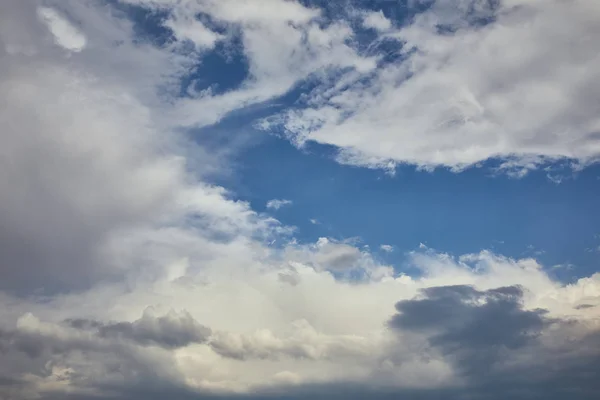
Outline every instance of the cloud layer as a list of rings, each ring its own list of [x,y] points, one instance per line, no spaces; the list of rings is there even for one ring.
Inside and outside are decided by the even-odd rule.
[[[341,149],[338,158],[341,163],[385,168],[390,163],[406,163],[428,168],[442,166],[460,170],[492,158],[511,159],[502,166],[510,170],[528,170],[548,159],[569,158],[584,165],[597,160],[599,152],[597,107],[592,99],[598,96],[598,44],[597,5],[588,1],[487,1],[477,0],[453,1],[437,0],[408,24],[380,35],[369,45],[374,48],[394,43],[394,62],[380,61],[380,68],[368,73],[346,73],[330,85],[320,85],[308,96],[303,106],[267,120],[265,127],[281,127],[294,143],[301,145],[308,141],[332,145]],[[366,21],[384,26],[379,17],[371,15]]]
[[[209,183],[208,176],[226,168],[228,149],[205,149],[189,137],[235,110],[276,100],[307,80],[313,84],[296,108],[257,123],[266,130],[283,125],[289,138],[299,144],[308,140],[339,146],[341,162],[390,168],[397,162],[460,168],[494,157],[512,156],[511,165],[531,169],[544,157],[571,157],[584,164],[597,158],[597,75],[595,5],[585,1],[460,2],[460,8],[440,0],[401,26],[377,10],[362,10],[352,1],[340,18],[330,17],[322,4],[307,6],[291,1],[13,1],[0,2],[0,121],[3,128],[0,164],[0,399],[264,398],[271,396],[295,398],[472,398],[491,399],[543,397],[590,399],[597,395],[599,363],[600,274],[568,284],[554,280],[535,259],[510,259],[487,251],[455,257],[424,248],[406,256],[416,275],[401,274],[355,240],[323,237],[309,244],[294,238],[294,229],[236,199],[226,188]],[[210,51],[243,55],[248,75],[233,89],[203,88],[195,72]],[[382,52],[365,50],[365,35],[376,35],[367,49],[385,42],[402,43],[397,61],[385,61]],[[276,210],[290,202],[273,199],[266,208]],[[143,23],[156,17],[152,30]]]

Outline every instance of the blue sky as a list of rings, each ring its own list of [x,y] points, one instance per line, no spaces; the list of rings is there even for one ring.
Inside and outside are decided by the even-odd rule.
[[[236,158],[234,171],[219,181],[232,188],[238,198],[251,202],[254,209],[272,213],[283,222],[298,227],[298,237],[309,243],[323,236],[342,238],[356,237],[376,251],[381,244],[391,244],[396,250],[391,254],[378,254],[402,268],[405,253],[418,248],[421,243],[441,251],[459,255],[489,249],[515,258],[534,257],[549,267],[561,265],[569,271],[553,271],[562,279],[571,280],[596,271],[600,239],[597,232],[600,220],[595,208],[600,200],[598,189],[599,168],[591,168],[575,173],[559,164],[557,173],[564,177],[560,184],[549,180],[545,171],[535,171],[518,180],[492,171],[493,162],[457,174],[441,168],[432,172],[418,171],[412,166],[400,166],[393,177],[383,171],[341,166],[331,159],[331,152],[318,145],[299,151],[283,140],[271,135],[242,150]],[[264,208],[269,199],[290,199],[292,204],[275,211]]]
[[[0,334],[0,399],[140,400],[145,399],[402,399],[495,400],[531,398],[589,400],[597,398],[600,366],[600,212],[600,108],[600,3],[582,0],[14,0],[0,1]]]

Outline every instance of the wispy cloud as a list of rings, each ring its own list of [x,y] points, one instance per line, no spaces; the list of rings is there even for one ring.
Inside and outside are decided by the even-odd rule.
[[[394,247],[390,245],[386,244],[382,244],[381,246],[380,244],[380,250],[381,250],[388,253],[392,252],[394,249]]]
[[[292,201],[291,200],[283,199],[271,199],[273,200],[269,200],[266,204],[266,208],[269,209],[278,210],[283,207],[292,205]]]

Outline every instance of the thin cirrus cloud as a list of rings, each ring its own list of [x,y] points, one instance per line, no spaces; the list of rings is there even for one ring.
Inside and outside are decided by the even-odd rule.
[[[571,157],[585,166],[597,156],[594,96],[597,84],[594,54],[597,8],[592,2],[506,1],[499,3],[464,1],[455,6],[440,0],[400,28],[377,10],[362,10],[360,1],[337,20],[316,3],[309,7],[293,1],[21,1],[0,2],[0,121],[3,125],[0,164],[0,399],[265,398],[468,398],[495,399],[536,397],[593,399],[598,392],[600,275],[596,274],[566,283],[557,280],[534,258],[513,259],[487,251],[453,256],[424,247],[406,255],[414,275],[400,273],[355,240],[325,237],[313,241],[296,237],[294,228],[256,210],[225,187],[213,184],[208,178],[230,162],[228,148],[208,149],[190,139],[190,133],[248,105],[274,101],[308,78],[312,84],[295,107],[256,123],[264,129],[285,128],[284,135],[296,144],[312,140],[338,147],[338,162],[390,168],[396,163],[462,168],[491,157],[510,157],[510,168],[534,168],[546,157]],[[204,58],[222,44],[227,51],[239,51],[247,62],[248,76],[239,86],[225,92],[182,90]],[[364,27],[377,39],[404,42],[402,62],[387,62],[378,52],[362,52]],[[156,32],[140,23],[139,15],[157,15]],[[270,210],[289,205],[289,200],[271,200]],[[168,32],[168,40],[154,40],[158,32]]]
[[[271,199],[273,200],[269,200],[266,204],[266,208],[268,209],[279,210],[280,208],[292,205],[292,201],[291,200],[283,199]]]

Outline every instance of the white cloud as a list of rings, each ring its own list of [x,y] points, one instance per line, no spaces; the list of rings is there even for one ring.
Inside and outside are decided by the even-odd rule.
[[[189,15],[184,15],[179,17],[175,16],[164,24],[169,27],[180,41],[189,40],[202,50],[208,49],[212,48],[221,37],[222,36],[207,28],[201,23],[194,19],[191,19]]]
[[[389,266],[383,265],[377,262],[369,252],[365,245],[362,250],[356,246],[355,240],[347,240],[341,241],[330,238],[321,237],[313,244],[302,245],[294,242],[289,243],[284,249],[285,259],[290,261],[292,264],[299,263],[305,264],[319,271],[328,271],[335,274],[338,279],[363,280],[381,280],[393,275],[393,269]]]
[[[28,48],[27,52],[2,52],[0,56],[4,67],[0,73],[1,103],[0,119],[5,125],[5,136],[0,151],[0,158],[7,167],[0,171],[0,213],[4,278],[1,288],[27,292],[43,286],[46,292],[86,287],[101,279],[127,274],[136,269],[129,257],[140,257],[133,250],[123,248],[125,243],[144,247],[144,241],[158,242],[188,239],[187,221],[193,220],[206,236],[266,235],[277,224],[275,220],[259,217],[245,203],[229,201],[226,189],[197,182],[214,158],[202,149],[185,141],[173,128],[179,124],[167,118],[161,110],[170,108],[156,93],[158,88],[164,89],[189,61],[170,50],[135,44],[131,26],[109,13],[88,3],[74,2],[69,12],[81,21],[92,47],[65,60],[53,44],[47,42],[33,2],[4,2],[1,6],[2,21],[24,16],[8,35],[3,29],[1,39],[5,49]],[[191,177],[186,171],[191,164],[197,176]],[[202,163],[189,156],[187,146]],[[152,231],[170,226],[172,230]],[[29,35],[27,43],[21,40]]]
[[[380,249],[385,252],[389,253],[393,251],[394,249],[394,247],[390,245],[386,244],[382,244],[381,246],[380,244]]]
[[[266,204],[266,208],[269,209],[278,210],[284,206],[288,206],[292,204],[292,200],[282,199],[271,199],[273,200],[269,200]]]
[[[54,9],[46,7],[38,7],[38,16],[47,24],[48,28],[54,37],[57,44],[68,50],[76,52],[82,51],[86,44],[86,39],[84,35],[68,21],[65,17],[61,15]]]
[[[363,23],[366,28],[370,28],[379,31],[384,31],[389,30],[392,26],[391,21],[385,17],[382,11],[377,12],[366,12],[364,16]]]
[[[151,373],[173,382],[183,382],[192,390],[205,390],[254,392],[264,386],[282,384],[276,376],[279,371],[288,371],[304,384],[346,381],[372,383],[397,390],[419,387],[434,388],[462,379],[450,361],[406,333],[399,342],[385,326],[393,314],[396,301],[412,299],[419,289],[444,285],[472,285],[480,291],[518,284],[525,288],[525,310],[547,309],[551,318],[567,318],[593,324],[568,334],[581,338],[595,329],[593,323],[599,312],[600,276],[585,278],[570,285],[562,285],[550,279],[534,260],[513,260],[485,252],[456,258],[430,251],[412,254],[412,264],[423,271],[423,277],[411,279],[402,275],[375,280],[365,280],[352,283],[336,280],[329,272],[313,268],[286,252],[286,261],[292,264],[299,278],[293,286],[278,279],[278,272],[282,268],[265,259],[257,262],[255,250],[250,250],[245,268],[233,267],[239,279],[230,279],[223,260],[219,260],[219,268],[186,272],[184,280],[166,281],[162,279],[136,281],[135,291],[117,284],[103,285],[86,292],[55,297],[45,304],[12,299],[13,304],[34,314],[15,319],[17,335],[25,335],[10,356],[18,357],[27,337],[34,337],[36,342],[50,347],[39,355],[41,362],[50,362],[58,368],[73,369],[99,384],[118,379],[118,371],[109,369],[111,365],[127,365],[130,370],[149,378]],[[122,332],[131,332],[126,328],[140,323],[139,316],[148,305],[157,305],[187,312],[164,314],[156,310],[157,321],[169,315],[164,324],[149,321],[139,333],[127,333],[132,340],[123,341],[113,334],[88,334],[110,323]],[[512,361],[531,363],[550,355],[539,348],[531,357]],[[560,340],[560,332],[551,329],[543,332],[544,341]],[[103,322],[99,327],[75,321],[81,317]],[[199,343],[186,345],[187,338],[194,338],[196,329],[200,329]],[[86,349],[90,357],[84,361],[78,358],[78,349]],[[317,254],[331,242],[322,240],[313,250]],[[214,333],[205,340],[206,328],[197,328],[199,323],[206,326]],[[203,275],[206,283],[192,284],[192,279]],[[66,382],[72,391],[80,388],[77,382]],[[71,327],[64,327],[61,321],[72,317]],[[148,340],[159,340],[160,347],[150,346]],[[158,329],[168,329],[169,334],[157,335]],[[178,343],[178,348],[172,350],[169,343]]]
[[[374,57],[362,57],[348,44],[354,34],[347,23],[342,22],[323,27],[319,25],[317,18],[321,14],[318,10],[304,7],[295,2],[276,0],[270,0],[258,7],[254,1],[230,1],[195,3],[195,12],[207,12],[220,22],[234,25],[240,30],[243,46],[243,54],[249,64],[249,75],[240,89],[217,96],[199,96],[194,99],[180,101],[177,110],[177,117],[182,124],[203,126],[217,121],[230,111],[282,95],[292,88],[297,82],[313,74],[324,74],[328,69],[353,68],[363,71],[370,71],[376,66]],[[171,7],[176,3],[168,2]]]
[[[303,143],[308,140],[336,146],[342,150],[340,158],[343,163],[367,166],[381,166],[391,162],[415,164],[425,168],[444,166],[459,170],[494,157],[509,157],[514,167],[525,167],[524,172],[549,159],[569,157],[584,165],[596,160],[600,154],[600,144],[597,133],[600,126],[597,110],[592,100],[599,90],[598,41],[592,39],[600,35],[596,21],[599,11],[596,3],[583,0],[568,1],[505,1],[495,8],[487,1],[470,0],[459,3],[439,0],[426,12],[416,16],[413,23],[385,36],[402,42],[406,61],[386,65],[374,73],[354,76],[355,81],[335,90],[319,87],[308,102],[309,108],[289,112],[270,122],[282,124],[295,143]],[[487,26],[471,25],[476,18],[493,20]],[[452,33],[436,33],[440,24],[456,30]]]

